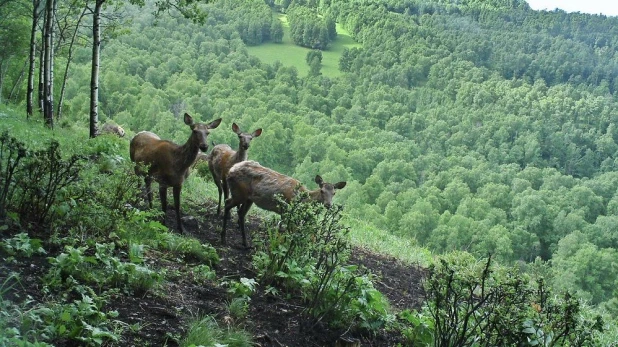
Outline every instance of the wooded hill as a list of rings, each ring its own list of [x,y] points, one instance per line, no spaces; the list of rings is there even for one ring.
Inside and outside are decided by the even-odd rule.
[[[249,157],[269,167],[292,176],[310,186],[317,172],[328,181],[348,181],[347,187],[335,196],[336,202],[345,206],[345,221],[353,228],[375,228],[408,240],[437,254],[462,249],[480,258],[490,254],[503,265],[518,264],[524,271],[542,273],[554,289],[569,291],[616,316],[618,312],[618,135],[618,55],[618,18],[559,11],[534,11],[522,0],[465,1],[379,0],[265,1],[222,0],[206,6],[205,23],[194,23],[177,15],[155,17],[150,9],[125,7],[119,12],[125,20],[109,30],[102,45],[99,103],[99,120],[116,122],[126,129],[128,138],[140,130],[149,130],[181,144],[187,138],[181,114],[188,112],[205,121],[223,117],[222,130],[211,134],[212,141],[236,146],[235,134],[228,130],[234,121],[244,129],[264,128],[262,136],[252,144]],[[285,62],[285,45],[277,49],[282,61],[267,65],[250,54],[250,45],[279,43],[281,28],[276,15],[296,6],[333,20],[362,46],[344,50],[338,63],[343,75],[333,78],[313,69],[307,76]],[[88,128],[91,49],[83,46],[74,52],[67,81],[63,112],[56,122],[59,127]],[[26,85],[18,82],[15,92],[9,87],[21,79],[21,68],[28,51],[15,49],[10,61],[5,50],[2,56],[2,99],[23,105]],[[58,67],[67,62],[66,50],[58,49]]]

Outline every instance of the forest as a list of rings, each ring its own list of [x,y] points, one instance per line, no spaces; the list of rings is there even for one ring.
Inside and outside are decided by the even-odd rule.
[[[618,339],[615,329],[618,309],[618,18],[560,11],[533,11],[524,0],[226,0],[177,3],[84,1],[0,1],[0,100],[26,119],[39,119],[49,128],[88,133],[94,142],[104,123],[118,124],[126,131],[118,161],[128,163],[128,138],[145,129],[182,145],[186,140],[185,111],[206,123],[222,117],[222,125],[210,134],[209,141],[237,146],[236,134],[229,130],[233,122],[247,131],[262,128],[264,133],[250,145],[249,158],[312,187],[317,173],[329,182],[347,181],[333,200],[343,207],[341,221],[354,230],[358,244],[374,229],[409,245],[407,250],[429,255],[425,259],[461,253],[480,262],[489,256],[495,264],[540,277],[557,293],[568,292],[610,322],[605,342]],[[44,25],[33,20],[33,13],[52,2],[56,13],[52,49],[40,49],[53,57],[48,89],[29,81],[28,66],[32,55],[31,36],[38,37]],[[338,30],[347,32],[360,46],[343,50],[337,63],[342,75],[329,76],[321,72],[322,55],[338,37]],[[287,62],[283,39],[287,32],[298,46],[307,47],[307,59],[296,63],[310,65],[306,75]],[[182,194],[205,194],[216,200],[214,185],[198,168]],[[94,79],[93,38],[94,18],[83,14],[100,4],[100,64]],[[266,64],[250,53],[253,46],[270,45],[281,61]],[[42,85],[47,67],[33,65],[34,78]],[[386,248],[377,250],[404,259],[406,249]],[[283,13],[289,23],[278,18]]]

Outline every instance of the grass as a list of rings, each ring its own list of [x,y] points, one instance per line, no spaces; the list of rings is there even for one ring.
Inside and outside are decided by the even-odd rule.
[[[225,328],[220,327],[216,321],[212,316],[207,316],[193,322],[189,328],[186,337],[178,344],[183,347],[188,346],[225,346],[234,347],[253,346],[250,334],[244,330],[231,327]]]
[[[426,268],[433,262],[433,256],[431,251],[426,248],[418,246],[413,239],[399,237],[390,233],[385,230],[379,229],[372,225],[364,221],[356,219],[344,218],[343,223],[350,226],[350,237],[353,245],[359,247],[372,251],[379,254],[391,255],[405,263],[417,265]]]
[[[306,76],[309,71],[309,67],[306,61],[306,55],[311,49],[298,46],[293,43],[291,38],[289,25],[286,15],[282,14],[277,15],[283,24],[284,34],[282,43],[267,43],[256,46],[247,47],[250,54],[259,58],[262,62],[271,64],[278,60],[285,66],[293,66],[297,68],[300,76]],[[328,50],[322,52],[323,57],[322,62],[322,74],[331,78],[337,77],[341,75],[338,67],[339,59],[343,52],[344,48],[361,47],[361,45],[354,41],[347,31],[337,24],[337,36],[336,41],[332,42]]]

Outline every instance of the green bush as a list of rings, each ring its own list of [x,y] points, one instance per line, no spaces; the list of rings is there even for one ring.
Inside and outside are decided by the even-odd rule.
[[[101,290],[108,286],[125,290],[131,293],[142,294],[156,287],[162,281],[163,276],[157,272],[140,265],[121,261],[114,253],[114,243],[102,244],[96,243],[94,253],[90,246],[85,246],[76,248],[72,246],[65,246],[65,252],[49,259],[51,266],[44,280],[49,287],[53,288],[73,285],[75,280],[91,285],[96,285]]]
[[[603,327],[603,322],[600,316],[586,317],[582,315],[580,302],[568,293],[560,294],[553,293],[540,278],[535,283],[515,269],[492,266],[490,257],[484,261],[476,261],[469,255],[457,253],[442,258],[429,268],[429,273],[425,281],[426,303],[425,311],[429,313],[433,320],[434,346],[516,346],[525,341],[530,345],[557,346],[586,346],[595,344]]]
[[[42,240],[34,238],[30,238],[27,233],[20,233],[12,237],[1,241],[0,242],[0,249],[11,256],[15,256],[30,257],[35,254],[44,254],[46,253],[42,246]]]
[[[269,292],[280,292],[271,286],[281,287],[281,292],[300,295],[305,302],[306,324],[310,327],[325,321],[335,327],[351,327],[374,331],[393,319],[392,315],[388,313],[389,306],[385,297],[373,287],[370,274],[346,263],[349,257],[350,245],[348,239],[349,229],[340,224],[341,206],[335,206],[329,209],[318,203],[305,201],[306,196],[302,196],[284,207],[280,223],[273,223],[267,230],[267,236],[256,242],[257,250],[253,258],[254,265],[258,271],[261,283],[269,287]]]

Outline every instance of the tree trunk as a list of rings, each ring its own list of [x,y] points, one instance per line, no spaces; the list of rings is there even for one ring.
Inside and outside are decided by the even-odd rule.
[[[44,98],[44,72],[45,52],[44,48],[45,26],[46,16],[43,16],[43,26],[41,32],[41,39],[42,45],[39,54],[39,70],[38,93],[38,102],[39,112],[43,112]]]
[[[54,0],[46,0],[45,18],[44,41],[44,78],[43,94],[44,94],[43,112],[45,123],[48,127],[53,128],[53,110],[52,85],[53,81],[51,80],[52,76],[51,72],[52,68],[51,60],[52,54],[52,41],[53,19],[53,4]]]
[[[33,114],[33,102],[34,84],[34,80],[36,57],[35,59],[36,51],[36,28],[38,23],[39,17],[39,13],[38,8],[41,0],[32,0],[32,22],[30,40],[29,63],[28,75],[27,92],[27,118],[31,117]]]
[[[3,63],[5,62],[2,60],[0,60],[0,103],[2,103],[2,92],[4,80]]]
[[[100,53],[100,20],[102,6],[105,0],[96,0],[93,15],[93,39],[92,56],[91,79],[91,89],[90,112],[90,132],[89,137],[94,139],[98,134],[98,93]]]
[[[66,66],[63,77],[61,90],[58,102],[58,106],[56,118],[60,119],[62,112],[63,101],[65,92],[66,85],[70,64],[72,60],[73,49],[75,41],[78,31],[80,23],[84,16],[88,8],[84,8],[75,25],[75,29],[73,33],[69,47]]]

